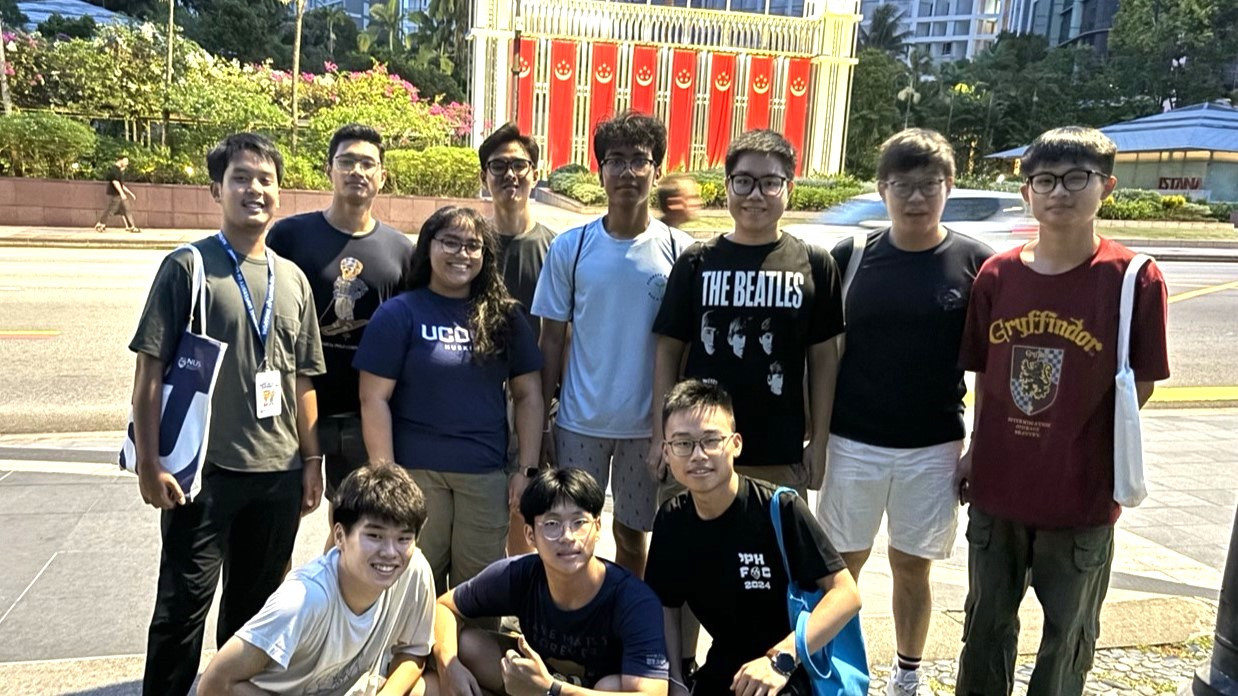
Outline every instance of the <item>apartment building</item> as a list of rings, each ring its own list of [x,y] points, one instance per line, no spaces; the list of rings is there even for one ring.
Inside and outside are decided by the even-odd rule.
[[[861,12],[864,16],[863,27],[867,27],[877,7],[883,5],[896,6],[902,18],[902,27],[909,32],[906,43],[913,48],[924,48],[935,61],[949,61],[973,57],[994,42],[1005,25],[1004,9],[1009,0],[861,0]]]
[[[1047,37],[1051,46],[1057,46],[1074,43],[1092,46],[1102,55],[1107,52],[1108,37],[1120,0],[1009,0],[1010,6],[1008,30],[1022,34],[1039,34]]]

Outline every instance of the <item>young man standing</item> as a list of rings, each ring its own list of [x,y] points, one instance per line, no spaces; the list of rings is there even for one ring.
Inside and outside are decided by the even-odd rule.
[[[156,277],[130,348],[138,354],[133,401],[137,470],[142,501],[162,510],[162,547],[156,604],[149,632],[143,691],[146,695],[186,695],[196,675],[202,648],[203,626],[223,566],[225,576],[216,637],[220,646],[259,610],[282,580],[290,558],[300,516],[315,510],[322,496],[322,467],[316,434],[317,406],[311,378],[325,370],[309,281],[295,265],[265,248],[265,234],[279,203],[279,182],[284,169],[279,151],[262,136],[246,133],[229,136],[207,155],[212,194],[222,211],[221,232],[195,243],[205,267],[207,301],[203,333],[227,343],[212,399],[210,431],[200,495],[188,502],[174,477],[159,466],[162,375],[175,352],[190,313],[192,256],[186,252],[167,256]]]
[[[656,514],[657,483],[645,470],[644,459],[650,447],[653,425],[649,399],[655,341],[651,329],[675,258],[693,242],[691,237],[650,217],[648,200],[666,150],[666,127],[655,117],[629,112],[599,124],[592,139],[602,182],[608,196],[608,212],[604,217],[564,233],[552,242],[536,292],[532,312],[542,318],[543,391],[547,406],[562,382],[553,436],[544,438],[552,462],[559,467],[586,469],[605,490],[613,472],[616,561],[639,576],[643,575],[647,533]],[[569,356],[564,369],[564,349],[568,323],[572,326]]]
[[[530,313],[537,284],[554,232],[533,219],[530,209],[531,194],[539,178],[538,162],[540,149],[532,138],[521,133],[515,124],[507,123],[486,138],[479,148],[482,187],[492,196],[495,227],[499,234],[498,264],[509,292],[521,305],[522,312],[537,338],[541,323]],[[510,521],[507,548],[509,554],[528,553],[534,550],[526,544],[518,507],[522,489],[518,486],[537,473],[534,469],[524,472],[525,478],[513,476],[509,492]],[[509,441],[509,458],[513,463],[517,442],[513,421]]]
[[[1082,693],[1092,662],[1113,554],[1114,526],[1121,509],[1114,500],[1114,416],[1120,293],[1133,252],[1095,233],[1094,222],[1100,204],[1117,183],[1111,174],[1117,150],[1113,142],[1095,128],[1069,127],[1046,131],[1029,146],[1021,159],[1022,193],[1040,225],[1039,238],[988,260],[974,282],[960,354],[960,367],[977,372],[975,423],[969,452],[960,461],[960,495],[969,502],[969,593],[956,693],[962,696],[1009,694],[1013,688],[1018,606],[1030,583],[1044,610],[1044,628],[1028,690],[1029,696],[1076,696]],[[1151,397],[1155,381],[1169,377],[1166,347],[1166,284],[1156,264],[1149,262],[1137,274],[1128,347],[1141,405]]]
[[[654,439],[647,458],[653,476],[665,478],[660,411],[664,396],[677,380],[683,354],[687,350],[686,376],[715,380],[735,397],[737,426],[748,435],[743,453],[736,461],[741,473],[802,490],[818,486],[824,462],[833,372],[836,345],[831,339],[843,330],[838,271],[829,254],[778,230],[793,184],[796,156],[788,140],[770,130],[745,132],[731,143],[725,162],[728,207],[735,224],[735,231],[692,246],[674,265],[654,328],[657,338],[653,396]],[[810,445],[805,449],[804,370],[806,361],[809,369]],[[713,346],[698,339],[714,331]],[[726,331],[726,345],[719,347],[717,334]]]
[[[126,231],[137,233],[141,231],[134,223],[128,208],[127,200],[136,200],[136,196],[125,184],[125,174],[130,162],[127,156],[121,155],[107,173],[108,185],[105,192],[108,197],[108,205],[100,216],[94,228],[96,232],[102,232],[106,230],[107,219],[115,215],[120,215],[125,223]]]
[[[688,606],[714,640],[705,663],[695,673],[693,694],[788,694],[810,696],[812,687],[796,652],[794,627],[790,624],[787,608],[788,583],[826,592],[809,617],[806,641],[811,651],[821,650],[859,611],[861,600],[850,574],[801,497],[785,496],[778,502],[791,574],[788,578],[770,515],[774,486],[736,473],[734,464],[745,442],[736,429],[731,398],[717,383],[689,379],[671,388],[664,405],[665,454],[673,477],[688,490],[667,502],[658,513],[649,558],[646,581],[662,601],[674,696],[684,696],[679,630],[681,608]]]
[[[436,603],[431,568],[414,543],[426,518],[426,505],[419,489],[405,470],[393,465],[375,465],[351,473],[338,488],[332,547],[327,553],[293,571],[268,600],[262,610],[229,639],[204,672],[197,692],[203,696],[251,693],[341,693],[377,666],[385,680],[379,696],[421,696],[427,692],[422,675],[432,644]]]
[[[868,234],[845,301],[847,328],[833,405],[828,450],[828,472],[818,505],[818,517],[857,581],[884,515],[888,520],[897,660],[885,693],[891,696],[913,696],[919,691],[919,666],[927,638],[932,607],[930,573],[932,561],[949,558],[955,542],[958,508],[955,491],[955,474],[964,439],[963,399],[966,389],[957,358],[972,282],[992,250],[985,244],[946,229],[939,223],[954,180],[954,154],[947,140],[933,130],[909,129],[892,136],[882,145],[878,166],[878,187],[892,223],[890,228]],[[854,240],[844,240],[832,253],[840,268],[847,268],[855,254]]]
[[[522,532],[536,553],[501,560],[438,599],[443,608],[435,627],[437,670],[455,694],[495,693],[516,696],[526,694],[583,695],[611,692],[664,696],[667,692],[667,665],[660,606],[654,593],[630,572],[593,554],[600,535],[605,492],[587,472],[576,469],[543,470],[530,483],[521,498]],[[517,638],[476,628],[458,629],[458,618],[477,619],[507,615],[517,616],[523,634]]]
[[[326,373],[314,378],[319,407],[318,435],[325,461],[327,498],[329,502],[343,478],[368,460],[361,433],[358,376],[351,363],[369,320],[382,302],[397,293],[412,256],[413,246],[402,233],[372,217],[372,207],[387,178],[383,165],[384,149],[380,133],[368,126],[350,123],[337,130],[329,143],[325,170],[334,190],[331,204],[326,210],[296,215],[274,224],[266,242],[271,250],[294,262],[309,279],[318,313]],[[327,549],[334,545],[332,532],[327,539]]]

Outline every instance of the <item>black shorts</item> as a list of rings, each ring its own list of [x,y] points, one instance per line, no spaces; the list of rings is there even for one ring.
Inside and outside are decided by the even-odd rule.
[[[360,418],[352,413],[343,415],[323,417],[318,422],[318,438],[325,460],[325,488],[328,499],[332,498],[342,481],[348,474],[366,464],[368,457],[363,441]]]

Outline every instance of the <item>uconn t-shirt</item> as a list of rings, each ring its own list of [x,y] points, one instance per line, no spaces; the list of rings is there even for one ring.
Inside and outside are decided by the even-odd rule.
[[[407,468],[459,473],[484,473],[503,469],[507,444],[505,381],[541,369],[541,356],[528,324],[514,311],[505,350],[486,360],[473,358],[468,300],[443,297],[424,287],[406,292],[382,304],[367,327],[353,364],[356,369],[397,381],[390,402],[395,455],[398,463]]]

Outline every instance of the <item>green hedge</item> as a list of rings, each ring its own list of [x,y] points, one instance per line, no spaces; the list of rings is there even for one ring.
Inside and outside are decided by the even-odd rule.
[[[1155,191],[1136,189],[1119,189],[1102,202],[1098,217],[1102,219],[1119,220],[1158,220],[1192,222],[1198,221],[1229,220],[1229,213],[1233,208],[1228,204],[1209,204],[1190,201],[1182,195],[1163,195]]]
[[[77,176],[81,168],[79,160],[94,151],[98,139],[93,130],[84,124],[71,118],[51,113],[24,112],[0,117],[0,162],[5,174],[19,176],[71,178]]]
[[[393,150],[386,153],[385,164],[388,174],[388,190],[394,193],[408,195],[470,198],[478,196],[480,189],[476,151],[470,148],[443,146],[435,146],[422,150]]]

